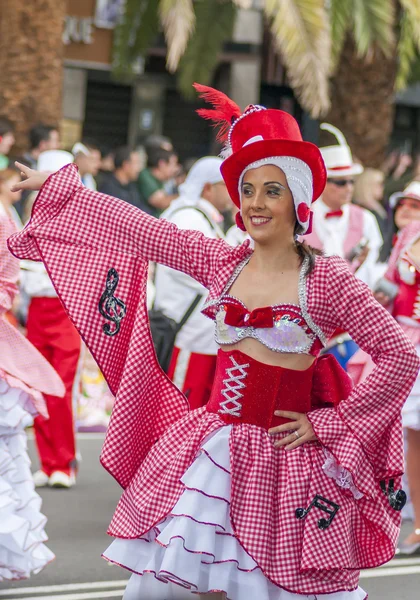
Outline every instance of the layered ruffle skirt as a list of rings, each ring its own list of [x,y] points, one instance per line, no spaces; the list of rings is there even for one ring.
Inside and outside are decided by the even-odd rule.
[[[263,429],[245,424],[237,426],[223,424],[217,416],[200,409],[185,419],[195,421],[200,416],[210,432],[203,439],[193,460],[180,477],[178,498],[166,515],[138,537],[128,533],[141,512],[142,501],[136,502],[134,488],[143,496],[145,512],[152,496],[166,493],[172,476],[176,477],[171,460],[159,475],[159,484],[151,484],[153,464],[162,459],[162,453],[172,436],[179,462],[180,446],[194,446],[193,436],[182,444],[175,442],[176,431],[166,433],[145,461],[144,470],[123,496],[108,533],[119,536],[103,554],[105,559],[132,572],[123,600],[157,600],[186,599],[197,593],[223,592],[228,600],[240,600],[257,597],[261,600],[297,600],[303,598],[316,599],[316,594],[306,590],[336,589],[329,593],[320,591],[324,600],[363,600],[368,596],[357,584],[359,571],[349,572],[338,567],[340,561],[349,560],[349,545],[358,542],[351,532],[352,523],[348,521],[351,511],[357,525],[356,512],[348,508],[355,503],[354,494],[361,496],[354,487],[350,473],[346,473],[317,445],[305,445],[292,452],[273,449],[282,458],[280,468],[297,471],[302,485],[295,488],[293,480],[284,475],[279,482],[280,495],[283,499],[282,506],[272,506],[273,492],[270,485],[265,488],[267,511],[272,510],[274,519],[282,519],[282,511],[292,510],[294,517],[296,508],[307,503],[308,488],[319,488],[319,475],[324,482],[323,490],[327,498],[332,498],[331,489],[335,488],[334,499],[340,498],[341,509],[347,503],[347,515],[335,516],[336,533],[323,531],[316,526],[311,543],[313,525],[328,514],[315,509],[310,517],[311,522],[294,518],[296,523],[284,527],[283,539],[276,550],[264,536],[265,520],[248,523],[248,538],[261,538],[267,560],[279,565],[285,582],[295,581],[293,586],[279,585],[251,555],[243,543],[232,520],[232,493],[238,494],[232,472],[231,449],[238,437],[247,438],[250,452],[255,456],[256,445],[261,444],[259,460],[268,462],[268,471],[272,471],[266,445],[267,434]],[[307,527],[305,552],[327,567],[336,561],[337,566],[330,571],[298,573],[302,554],[302,533]],[[331,548],[331,555],[322,557],[323,549],[317,546],[317,537],[323,533],[331,540],[338,534],[343,540],[340,557],[332,557],[337,548]],[[255,474],[251,470],[243,475],[249,478],[250,486],[242,500],[258,511],[258,501],[254,497]],[[310,472],[315,466],[316,472],[312,483]],[[140,487],[146,486],[144,495]]]
[[[28,578],[32,573],[37,573],[47,564],[54,559],[54,554],[43,544],[47,539],[45,531],[46,518],[41,512],[41,498],[35,491],[30,469],[30,461],[27,451],[26,427],[32,424],[34,416],[38,411],[31,396],[24,388],[11,386],[8,380],[0,376],[0,581]]]

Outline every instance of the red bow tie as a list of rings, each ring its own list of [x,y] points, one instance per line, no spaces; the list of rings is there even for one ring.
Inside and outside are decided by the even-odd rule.
[[[257,308],[250,312],[245,307],[228,304],[226,309],[225,322],[228,325],[236,327],[246,327],[251,326],[255,328],[273,328],[274,320],[273,310],[271,306],[262,308]]]
[[[337,210],[335,211],[331,211],[326,213],[325,216],[326,219],[334,217],[339,217],[343,216],[343,211],[341,210]]]

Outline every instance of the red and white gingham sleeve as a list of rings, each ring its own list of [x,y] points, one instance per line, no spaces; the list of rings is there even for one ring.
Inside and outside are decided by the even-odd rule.
[[[355,475],[362,468],[363,456],[368,459],[379,479],[400,474],[402,460],[398,426],[402,407],[413,386],[419,370],[420,362],[415,349],[395,320],[374,298],[369,288],[351,274],[345,261],[338,257],[330,257],[328,267],[329,275],[325,288],[329,303],[330,311],[327,318],[336,326],[348,332],[354,341],[371,356],[376,366],[368,378],[354,388],[347,399],[343,399],[337,408],[330,408],[313,411],[308,415],[318,439],[334,454],[339,463]],[[363,482],[359,476],[359,483],[358,487],[363,489]]]
[[[85,188],[82,184],[75,165],[68,165],[48,178],[39,192],[33,208],[31,219],[23,231],[9,239],[9,248],[17,257],[35,260],[41,259],[35,239],[56,239],[63,243],[76,246],[118,250],[123,253],[136,254],[147,260],[157,262],[186,273],[199,281],[204,287],[209,287],[216,273],[219,261],[224,258],[228,261],[234,250],[223,240],[209,239],[198,231],[181,230],[175,225],[163,219],[157,219],[121,200]]]
[[[18,292],[18,288],[17,283],[19,275],[19,262],[8,253],[7,242],[7,237],[11,232],[11,228],[9,225],[7,216],[0,215],[0,316],[12,308],[13,301]]]

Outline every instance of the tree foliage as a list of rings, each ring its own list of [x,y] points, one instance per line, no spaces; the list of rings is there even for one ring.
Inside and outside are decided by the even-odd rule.
[[[398,52],[399,67],[396,82],[396,89],[404,88],[420,70],[420,0],[266,0],[263,4],[266,18],[279,52],[287,69],[290,82],[302,106],[314,117],[324,115],[330,107],[329,82],[337,67],[346,39],[352,35],[357,55],[369,61],[373,52],[381,51],[386,59]],[[167,45],[167,67],[170,72],[177,71],[179,88],[186,95],[191,94],[192,81],[209,82],[216,66],[224,43],[231,39],[237,8],[250,8],[251,0],[127,0],[124,17],[116,30],[114,46],[114,73],[121,78],[133,74],[137,57],[144,55],[159,31],[163,31]]]
[[[231,39],[236,15],[236,8],[230,0],[199,0],[195,3],[196,19],[196,28],[180,64],[178,79],[178,86],[185,97],[197,97],[192,85],[193,82],[199,82],[205,85],[210,83],[213,72],[217,65],[219,56],[225,41]]]

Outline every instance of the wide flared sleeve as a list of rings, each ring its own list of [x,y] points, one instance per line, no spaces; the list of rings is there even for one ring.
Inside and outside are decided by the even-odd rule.
[[[220,262],[229,261],[234,250],[223,241],[206,239],[200,232],[180,230],[168,221],[156,219],[125,202],[85,188],[81,183],[76,166],[69,165],[48,178],[39,193],[34,205],[30,221],[23,231],[9,238],[9,248],[19,258],[43,261],[61,301],[102,371],[116,399],[101,458],[103,464],[123,487],[127,486],[150,448],[169,426],[188,411],[188,402],[158,366],[150,332],[146,302],[147,267],[149,259],[188,273],[206,287],[210,286]]]
[[[401,475],[404,470],[401,418],[401,410],[418,374],[420,362],[414,347],[391,315],[374,298],[369,288],[351,274],[344,259],[332,256],[328,260],[328,274],[325,288],[328,305],[327,313],[332,325],[347,331],[355,342],[371,356],[376,366],[366,380],[354,387],[350,394],[335,408],[327,408],[314,411],[308,414],[316,436],[334,456],[339,464],[351,473],[357,487],[366,495],[375,495],[379,488],[373,489],[369,481],[369,471],[373,474],[376,480],[387,480]]]
[[[94,251],[112,251],[116,249],[127,254],[140,256],[145,260],[164,264],[174,269],[182,271],[193,277],[206,287],[210,285],[222,255],[228,257],[233,254],[232,248],[223,240],[210,239],[197,231],[181,230],[175,225],[163,219],[156,219],[126,202],[89,189],[83,186],[76,166],[70,164],[48,178],[38,194],[29,223],[21,232],[13,236],[9,242],[9,247],[13,254],[22,259],[41,260],[43,242],[56,241],[63,245],[68,245],[81,248],[90,248]]]

